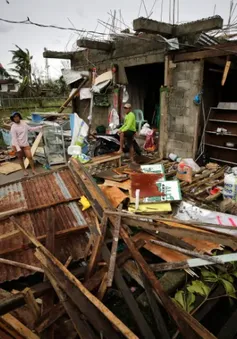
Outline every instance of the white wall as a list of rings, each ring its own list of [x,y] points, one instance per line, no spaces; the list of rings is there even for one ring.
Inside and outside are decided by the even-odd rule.
[[[13,90],[8,91],[8,84],[2,84],[1,83],[0,88],[1,86],[0,93],[4,93],[2,92],[6,93],[8,92],[13,93],[18,92],[19,88],[19,84],[15,84],[15,89]]]

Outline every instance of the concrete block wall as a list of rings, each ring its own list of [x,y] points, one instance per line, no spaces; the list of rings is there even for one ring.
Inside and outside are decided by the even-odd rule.
[[[174,153],[181,157],[194,157],[196,152],[198,127],[199,115],[200,107],[195,105],[193,102],[194,97],[201,92],[203,80],[203,64],[200,60],[194,62],[190,61],[186,62],[177,63],[175,68],[171,70],[171,78],[172,84],[169,95],[168,106],[168,141],[166,149],[167,156],[170,153]]]

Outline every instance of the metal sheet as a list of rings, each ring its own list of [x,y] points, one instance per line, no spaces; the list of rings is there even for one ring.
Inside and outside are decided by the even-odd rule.
[[[42,176],[36,176],[20,182],[0,187],[0,211],[9,211],[18,208],[26,209],[26,213],[16,216],[18,222],[26,229],[37,237],[45,235],[47,226],[47,208],[27,213],[27,209],[32,209],[57,203],[67,199],[76,198],[82,195],[71,174],[69,168]],[[85,224],[94,222],[94,215],[92,209],[82,212],[77,202],[63,203],[50,207],[55,214],[56,224],[56,232]],[[1,256],[7,259],[39,267],[41,266],[35,257],[33,249],[26,249],[26,245],[29,241],[20,233],[5,239],[0,240],[0,252],[6,250],[18,247],[23,249]],[[70,255],[75,261],[84,258],[84,253],[87,243],[87,235],[83,234],[77,235],[73,234],[56,240],[56,256],[60,261],[64,263]],[[21,277],[31,275],[33,272],[23,269],[7,265],[0,264],[0,283],[17,279]],[[9,219],[0,221],[0,236],[11,232],[17,230],[15,226]]]

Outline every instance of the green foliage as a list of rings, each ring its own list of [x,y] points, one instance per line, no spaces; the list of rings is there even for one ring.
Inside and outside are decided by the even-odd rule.
[[[225,289],[226,293],[227,294],[232,297],[235,297],[235,288],[233,284],[234,283],[234,279],[232,275],[230,274],[224,273],[217,273],[217,274],[212,271],[209,271],[205,269],[201,270],[201,272],[204,279],[204,281],[208,282],[217,283],[221,283]]]
[[[178,291],[173,299],[174,303],[175,302],[186,311],[189,313],[194,309],[194,304],[196,299],[194,294],[189,292],[185,293],[184,291]]]
[[[21,82],[19,93],[23,96],[30,96],[31,94],[31,90],[30,86],[32,85],[32,70],[31,61],[33,57],[30,53],[28,49],[23,50],[23,49],[16,45],[16,50],[11,50],[12,55],[12,59],[11,64],[12,62],[13,68],[10,70],[15,73],[17,78],[19,78]]]
[[[211,290],[209,286],[208,286],[203,282],[199,280],[195,280],[194,282],[193,280],[191,285],[188,285],[187,290],[191,293],[197,294],[203,296],[203,297],[207,297],[209,295],[210,291]]]

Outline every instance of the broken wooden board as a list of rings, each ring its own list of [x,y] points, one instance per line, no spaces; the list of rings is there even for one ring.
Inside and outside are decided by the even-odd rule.
[[[114,325],[126,338],[137,339],[139,338],[125,325],[103,304],[85,288],[81,282],[75,278],[73,274],[65,268],[63,264],[59,261],[31,234],[22,228],[22,226],[17,223],[13,216],[11,220],[34,245],[37,249],[35,254],[37,258],[56,280],[61,289],[70,297],[79,309],[88,319],[91,323],[99,332],[101,331],[104,333],[105,337],[117,339],[119,338],[113,327]]]
[[[186,312],[174,304],[172,301],[164,291],[156,277],[145,261],[141,254],[137,250],[133,242],[130,238],[128,234],[123,227],[120,230],[120,234],[128,247],[133,257],[137,262],[145,275],[151,283],[153,288],[160,298],[168,313],[171,315],[183,334],[189,338],[197,338],[201,337],[210,338],[215,338],[212,334]],[[110,202],[106,198],[101,191],[96,185],[91,176],[87,172],[83,166],[77,163],[72,158],[71,162],[73,170],[76,174],[82,188],[83,188],[84,192],[93,203],[95,202],[97,203],[92,205],[93,207],[96,214],[97,212],[98,217],[102,218],[103,210],[107,209],[112,209]],[[116,220],[117,219],[112,216],[108,216],[114,227]]]
[[[117,187],[124,190],[128,190],[128,192],[131,188],[131,180],[129,179],[123,182],[117,182],[110,180],[105,180],[104,184],[103,184],[104,186]]]
[[[110,187],[102,185],[99,185],[99,186],[104,194],[105,194],[110,201],[113,207],[116,208],[123,202],[127,199],[128,199],[128,196],[121,191],[118,187]]]
[[[0,174],[2,174],[7,175],[15,172],[21,170],[21,168],[20,164],[16,163],[9,162],[5,162],[1,164],[0,165]]]
[[[39,337],[30,330],[18,320],[13,316],[10,314],[6,314],[0,317],[0,322],[7,325],[7,327],[8,327],[18,334],[23,338],[28,339],[40,339]]]
[[[31,152],[32,156],[33,157],[41,141],[43,136],[43,132],[41,131],[36,138],[31,148]],[[24,165],[26,169],[29,165],[29,160],[26,158],[24,162]]]

